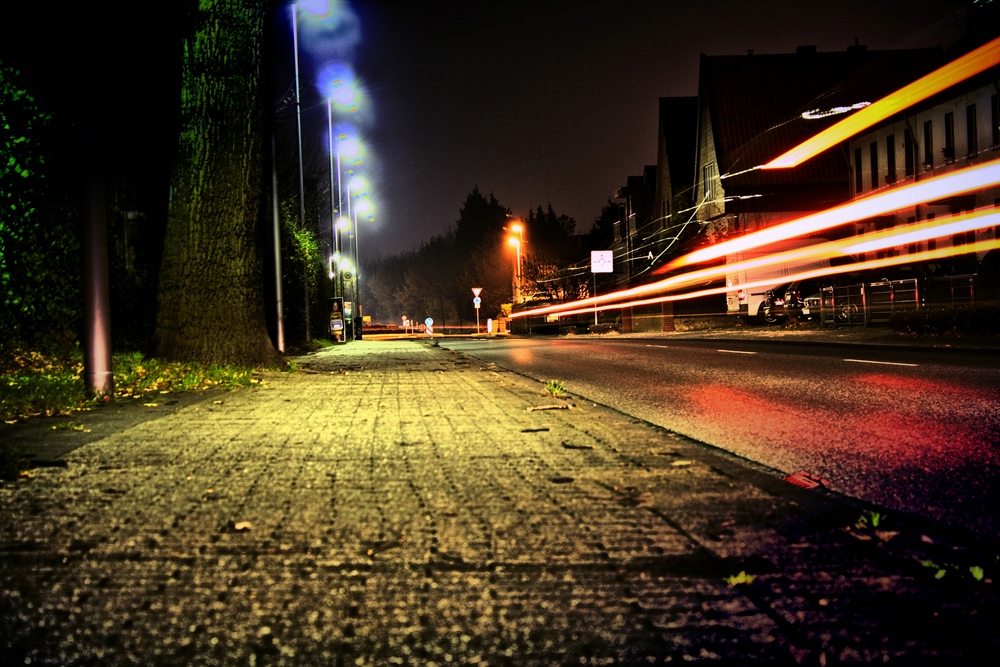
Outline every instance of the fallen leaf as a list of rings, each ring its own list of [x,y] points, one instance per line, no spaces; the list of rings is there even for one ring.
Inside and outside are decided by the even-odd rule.
[[[222,400],[217,400],[213,401],[213,404],[220,405],[218,404],[223,404],[224,401]]]
[[[895,537],[900,534],[900,531],[886,531],[876,530],[875,535],[883,542],[887,542]]]
[[[143,403],[143,406],[148,407],[157,407],[158,405],[158,403],[152,402],[148,403]]]
[[[692,465],[693,461],[683,460],[679,460],[671,463],[672,466],[687,466]]]
[[[233,530],[237,532],[247,531],[252,530],[252,526],[251,522],[247,521],[241,521],[243,522],[238,522],[233,525]]]

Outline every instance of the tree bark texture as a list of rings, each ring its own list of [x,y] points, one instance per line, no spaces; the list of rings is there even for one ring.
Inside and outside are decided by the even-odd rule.
[[[262,140],[264,125],[262,58],[267,0],[188,0],[190,24],[184,39],[180,136],[178,158],[171,180],[171,197],[159,287],[155,354],[166,359],[258,366],[274,364],[281,360],[268,337],[265,313],[260,231],[264,160]]]

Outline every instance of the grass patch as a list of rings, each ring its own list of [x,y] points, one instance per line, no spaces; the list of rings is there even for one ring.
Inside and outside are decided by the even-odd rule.
[[[140,398],[152,394],[169,394],[218,387],[229,390],[260,383],[252,377],[253,369],[225,366],[210,366],[194,363],[170,363],[144,357],[138,353],[115,354],[113,360],[114,393],[109,397],[97,399],[88,397],[84,383],[82,358],[58,359],[44,356],[36,352],[25,352],[13,355],[0,376],[0,418],[9,423],[33,417],[63,415],[92,407],[100,402]]]
[[[304,342],[288,347],[285,352],[285,356],[302,356],[334,345],[335,343],[331,340],[319,338],[314,338],[309,341]]]

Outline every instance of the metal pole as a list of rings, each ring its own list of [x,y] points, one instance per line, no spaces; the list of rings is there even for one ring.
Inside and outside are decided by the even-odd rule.
[[[355,296],[355,317],[364,317],[361,311],[360,300],[361,293],[360,282],[360,266],[359,243],[359,232],[357,214],[356,207],[353,212],[354,234],[354,258]],[[352,330],[356,341],[357,337],[357,327],[355,326]]]
[[[595,303],[594,318],[594,322],[595,326],[598,325],[598,313],[597,306]],[[598,296],[597,295],[596,273],[597,272],[593,273],[594,283],[594,297]]]
[[[104,396],[112,393],[114,389],[111,342],[105,182],[100,152],[100,139],[95,128],[90,129],[89,161],[90,177],[85,228],[83,239],[84,263],[84,313],[85,321],[84,376],[86,389],[91,395]]]
[[[336,172],[338,201],[337,210],[337,216],[339,220],[342,211],[343,203],[341,169],[339,149],[336,152]],[[343,273],[338,265],[336,274],[337,278],[337,295],[342,297],[344,296]],[[339,258],[341,255],[341,247],[339,226],[335,224],[335,230],[336,252]]]
[[[333,162],[334,158],[333,143],[333,98],[329,96],[326,100],[326,119],[329,137],[330,149],[330,246],[335,254],[340,251],[340,245],[337,241],[337,215],[340,211],[340,203],[339,184],[337,190],[333,190],[333,181],[334,173],[337,173],[337,182],[340,183],[340,154],[336,155],[338,171],[334,172]],[[340,295],[337,289],[337,276],[340,268],[335,261],[330,264],[330,269],[333,273],[333,293],[335,297]],[[334,204],[333,195],[337,192],[337,200]]]
[[[276,148],[275,147],[275,135],[272,130],[271,139],[272,163],[272,204],[275,274],[277,331],[277,347],[280,352],[285,352],[283,321],[283,305],[280,238],[280,220]]]
[[[299,77],[298,39],[297,22],[297,3],[290,3],[290,9],[292,16],[294,64],[295,97],[297,128],[297,146],[298,154],[299,188],[300,229],[305,230],[304,183],[300,94]],[[305,259],[303,269],[305,329],[305,341],[311,340],[309,284],[308,259]]]

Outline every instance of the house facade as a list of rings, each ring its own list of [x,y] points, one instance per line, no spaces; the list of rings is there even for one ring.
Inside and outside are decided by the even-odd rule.
[[[1000,159],[1000,92],[995,83],[1000,75],[1000,68],[994,68],[963,83],[850,140],[848,149],[852,164],[851,192],[854,199],[866,197]],[[887,215],[860,221],[853,226],[856,236],[928,220],[946,220],[953,215],[984,209],[1000,209],[1000,187],[989,187],[960,195],[918,204]],[[941,247],[969,245],[977,241],[1000,238],[1000,226],[994,225],[940,238],[857,255],[856,260],[863,261],[916,253]],[[940,271],[974,272],[986,253],[979,252],[978,256],[962,254],[941,263]]]

